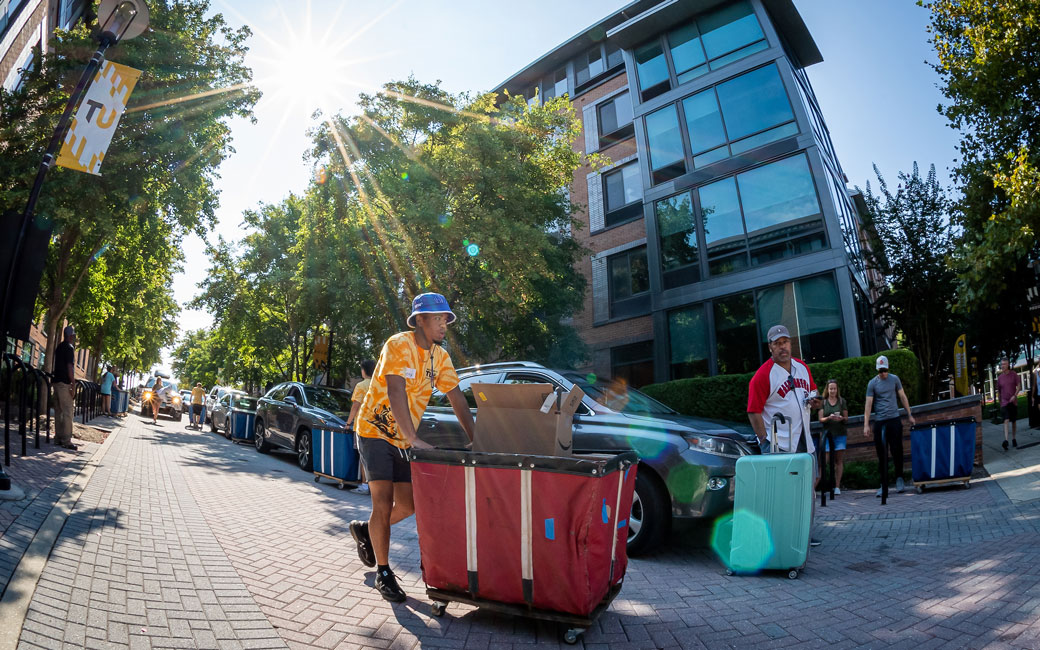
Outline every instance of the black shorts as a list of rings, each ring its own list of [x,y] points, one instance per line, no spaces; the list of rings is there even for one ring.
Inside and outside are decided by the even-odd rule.
[[[203,407],[203,404],[191,404],[192,415],[201,415]]]
[[[370,438],[357,436],[360,448],[360,453],[368,481],[386,480],[398,483],[411,483],[410,463],[407,459],[405,450],[399,448],[380,438]]]
[[[1016,400],[1006,405],[1001,405],[1001,413],[1004,421],[1014,422],[1018,419],[1017,414],[1017,398]]]

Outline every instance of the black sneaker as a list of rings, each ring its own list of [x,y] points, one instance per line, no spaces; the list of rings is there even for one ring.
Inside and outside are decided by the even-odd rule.
[[[350,522],[349,529],[352,536],[357,545],[358,554],[360,559],[365,566],[372,567],[376,566],[376,562],[368,530],[368,523],[356,520]]]
[[[395,574],[389,570],[384,570],[377,573],[375,586],[385,600],[392,602],[405,602],[407,598],[405,593],[398,584]]]
[[[1002,444],[1002,446],[1005,451],[1008,450],[1009,447],[1008,442],[1007,440],[1004,440]]]

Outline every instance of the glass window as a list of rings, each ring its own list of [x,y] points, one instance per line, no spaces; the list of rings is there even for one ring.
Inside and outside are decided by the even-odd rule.
[[[345,391],[316,386],[305,386],[304,389],[308,403],[313,406],[335,413],[348,413],[351,409],[351,394]]]
[[[604,185],[606,197],[606,211],[610,213],[632,204],[641,202],[642,198],[641,176],[638,164],[630,163],[617,170],[604,175]]]
[[[758,322],[759,346],[765,355],[769,355],[765,334],[772,325],[784,324],[791,334],[792,355],[807,362],[830,361],[843,358],[845,353],[841,306],[837,289],[833,276],[828,274],[804,279],[764,289],[758,291]]]
[[[736,140],[780,124],[795,120],[784,86],[775,64],[749,72],[716,87],[729,138]]]
[[[714,148],[726,143],[727,138],[713,88],[689,97],[683,101],[683,108],[687,130],[690,140],[692,150],[695,155],[703,151]]]
[[[709,59],[714,59],[732,51],[743,48],[748,45],[764,39],[764,35],[752,8],[748,0],[741,0],[698,18],[705,50]]]
[[[649,275],[646,248],[642,247],[609,258],[608,264],[610,275],[610,293],[612,301],[624,300],[645,293],[649,291]]]
[[[668,40],[672,62],[680,83],[687,81],[708,71],[707,63],[696,22],[691,23],[672,31],[668,34]]]
[[[749,292],[728,297],[714,301],[715,336],[716,342],[717,374],[736,374],[754,371],[759,364],[759,352],[756,346],[748,344],[756,338],[756,326],[753,295]]]
[[[676,379],[691,377],[706,376],[710,375],[710,340],[704,305],[697,305],[668,313],[668,321],[670,349],[670,379]]]
[[[670,89],[669,72],[663,49],[658,41],[654,41],[637,49],[634,54],[642,99],[645,101]]]
[[[700,280],[697,235],[693,215],[693,203],[691,194],[687,192],[656,202],[655,211],[660,239],[663,285],[666,290]]]
[[[615,132],[631,124],[633,119],[633,109],[629,94],[625,92],[598,107],[599,115],[598,124],[601,137]]]
[[[675,105],[670,105],[646,116],[645,120],[653,183],[657,184],[678,176],[685,172],[684,154],[677,113]]]
[[[797,225],[790,223],[819,215],[820,208],[807,158],[803,155],[798,155],[747,171],[737,177],[749,240],[761,241],[787,235],[789,229]]]
[[[748,266],[745,235],[736,184],[732,177],[699,188],[706,250],[708,257],[709,272],[714,276],[742,269]]]
[[[611,367],[613,382],[633,388],[638,388],[654,382],[654,357],[653,340],[611,348]],[[631,395],[625,389],[625,406],[629,405]]]
[[[554,81],[553,89],[554,91],[554,96],[562,96],[568,92],[566,67],[556,70],[553,81]]]
[[[615,67],[623,64],[624,60],[622,50],[615,45],[608,42],[605,47],[607,69],[611,69]]]
[[[578,59],[576,66],[576,84],[581,85],[605,71],[603,55],[600,47],[597,46]]]
[[[33,356],[34,349],[33,343],[29,342],[24,342],[22,346],[21,353],[21,360],[26,363],[30,362]]]

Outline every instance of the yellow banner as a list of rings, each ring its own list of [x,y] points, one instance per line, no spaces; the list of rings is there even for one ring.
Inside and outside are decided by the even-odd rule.
[[[131,93],[142,71],[112,62],[105,61],[86,92],[73,120],[57,159],[57,164],[63,167],[100,176],[100,167]]]
[[[966,353],[966,337],[963,333],[955,342],[954,357],[954,366],[955,388],[957,393],[961,396],[968,395],[971,391],[969,372]]]

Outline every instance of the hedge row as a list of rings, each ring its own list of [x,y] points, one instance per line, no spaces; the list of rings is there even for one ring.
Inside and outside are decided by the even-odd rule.
[[[683,414],[736,422],[746,422],[748,385],[754,373],[683,379],[645,386],[640,390]],[[878,354],[835,361],[810,364],[810,370],[822,395],[827,379],[837,379],[842,395],[848,403],[850,415],[862,415],[867,383],[876,375],[875,362]],[[884,352],[889,359],[891,372],[900,378],[911,404],[919,403],[920,370],[916,356],[906,348]]]

